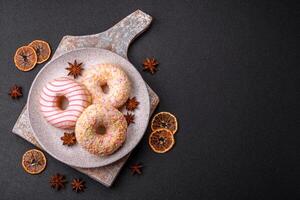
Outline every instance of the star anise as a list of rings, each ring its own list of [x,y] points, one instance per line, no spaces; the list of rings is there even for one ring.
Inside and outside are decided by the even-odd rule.
[[[143,63],[144,69],[144,70],[148,71],[152,74],[154,74],[157,70],[157,65],[159,64],[156,60],[155,58],[146,58]]]
[[[131,123],[134,123],[135,115],[127,112],[124,116],[127,122],[128,127]]]
[[[129,98],[126,103],[126,109],[130,111],[132,111],[136,109],[138,107],[139,103],[136,99],[136,97],[132,97],[134,98]]]
[[[63,140],[63,145],[66,145],[71,146],[75,144],[76,144],[76,139],[75,134],[74,132],[70,133],[65,132],[64,134],[65,135],[61,137],[62,142]]]
[[[12,99],[17,99],[22,96],[22,87],[15,85],[12,87],[11,88],[9,94],[10,95]]]
[[[50,178],[50,183],[51,187],[57,190],[61,190],[59,189],[64,188],[67,181],[65,180],[65,176],[63,175],[61,175],[58,173],[54,175]]]
[[[142,174],[142,170],[143,166],[141,164],[137,163],[132,165],[131,166],[130,168],[132,172],[132,175],[137,174],[141,175]]]
[[[82,63],[77,63],[76,59],[74,62],[75,63],[72,63],[68,62],[69,67],[68,68],[64,68],[69,71],[68,76],[72,76],[76,79],[79,76],[81,76],[83,68],[82,65]]]
[[[71,183],[73,191],[78,192],[76,193],[80,192],[84,192],[85,187],[86,189],[85,182],[83,180],[79,179],[75,179],[77,178],[73,179],[72,183]]]

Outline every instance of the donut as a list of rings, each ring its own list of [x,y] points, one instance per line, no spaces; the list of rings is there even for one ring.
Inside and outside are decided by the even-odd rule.
[[[126,119],[120,111],[114,107],[110,105],[93,104],[86,108],[83,112],[77,121],[75,128],[75,134],[77,142],[86,150],[90,153],[100,156],[106,156],[111,154],[121,147],[124,142],[126,138],[127,124]],[[101,128],[106,130],[101,132],[99,131]]]
[[[52,125],[58,128],[65,129],[74,129],[77,120],[85,108],[91,104],[91,97],[89,93],[84,86],[76,82],[72,79],[67,77],[62,77],[53,80],[46,84],[41,92],[40,99],[40,110],[46,120]],[[63,101],[68,104],[64,109],[63,105]]]
[[[121,107],[127,100],[130,94],[131,88],[131,84],[129,79],[127,75],[123,70],[116,66],[111,64],[98,64],[91,67],[83,71],[82,77],[78,81],[85,85],[92,95],[93,103],[108,104],[113,106],[117,108]],[[107,88],[107,90],[104,89]]]

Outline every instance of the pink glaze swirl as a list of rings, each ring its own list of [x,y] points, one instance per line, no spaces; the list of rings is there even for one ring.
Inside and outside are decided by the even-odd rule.
[[[45,85],[41,92],[40,99],[40,109],[45,119],[52,125],[58,128],[65,129],[73,129],[75,126],[77,120],[85,108],[91,104],[91,97],[87,90],[86,90],[84,86],[76,82],[72,79],[67,77],[61,77],[51,81]],[[63,109],[60,104],[61,98],[67,98],[68,103],[67,107]]]

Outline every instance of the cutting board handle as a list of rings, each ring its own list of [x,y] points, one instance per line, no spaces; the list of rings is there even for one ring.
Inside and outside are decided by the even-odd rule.
[[[127,59],[127,54],[128,48],[131,43],[134,39],[148,28],[152,21],[152,17],[145,13],[140,10],[136,10],[136,11],[132,13],[119,22],[109,29],[103,32],[97,34],[80,36],[72,36],[70,35],[64,36],[59,46],[60,47],[53,56],[54,58],[65,53],[79,48],[94,47],[110,50]]]
[[[111,48],[110,50],[115,52],[125,58],[127,58],[127,51],[129,46],[132,41],[148,28],[151,23],[152,19],[153,18],[149,15],[145,13],[140,10],[137,10],[131,14],[126,17],[114,26],[103,33],[99,35],[104,35],[110,38],[111,40]]]

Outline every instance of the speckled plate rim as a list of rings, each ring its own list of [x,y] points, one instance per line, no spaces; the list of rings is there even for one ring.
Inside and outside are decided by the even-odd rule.
[[[43,149],[52,156],[58,160],[64,163],[75,167],[86,168],[90,168],[101,167],[112,163],[120,159],[129,153],[135,148],[142,138],[147,128],[150,116],[150,101],[148,91],[145,83],[142,77],[135,67],[127,60],[120,56],[110,51],[104,49],[94,48],[82,48],[75,50],[71,51],[64,54],[47,63],[39,72],[32,83],[28,96],[28,112],[30,124],[32,128],[34,136]],[[120,59],[123,63],[127,63],[127,65],[134,74],[135,75],[129,74],[132,80],[133,75],[135,78],[134,82],[138,79],[139,85],[142,89],[144,98],[144,109],[139,112],[143,112],[143,124],[138,128],[139,132],[134,139],[134,142],[131,142],[129,146],[126,146],[128,139],[132,140],[134,138],[127,138],[123,146],[113,154],[105,157],[98,157],[98,159],[92,161],[84,162],[81,161],[80,157],[76,159],[65,159],[64,157],[49,149],[47,145],[44,144],[44,142],[37,133],[39,130],[33,122],[34,118],[36,117],[32,111],[32,106],[36,106],[36,102],[33,102],[33,93],[36,88],[37,82],[45,70],[49,67],[65,57],[75,54],[83,51],[96,51],[113,56],[116,60]],[[90,154],[87,152],[91,156],[95,156]],[[65,75],[68,73],[66,71]],[[62,132],[64,130],[59,130]],[[135,116],[138,118],[138,115]],[[128,131],[130,127],[129,125]],[[55,129],[57,128],[51,127]]]

